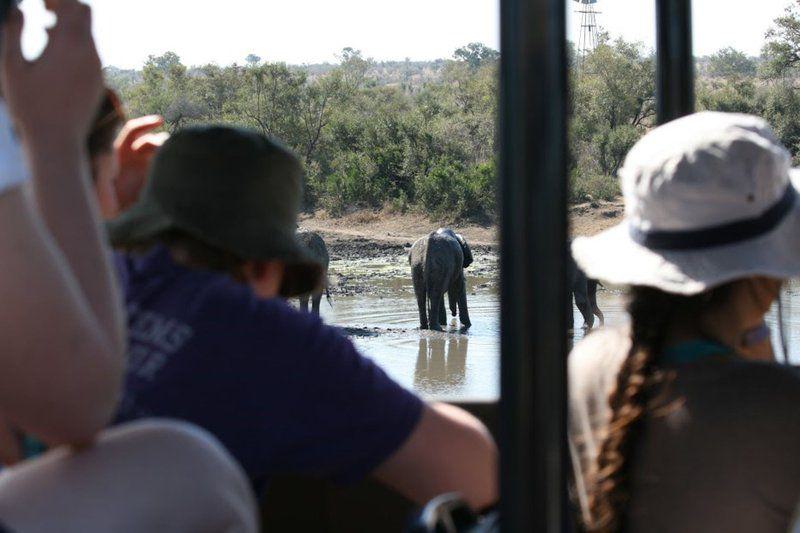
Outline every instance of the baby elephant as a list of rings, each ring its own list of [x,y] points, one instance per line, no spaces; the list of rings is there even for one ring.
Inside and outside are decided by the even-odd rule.
[[[325,284],[324,291],[328,301],[330,304],[330,296],[327,278],[327,274],[330,260],[328,251],[325,243],[323,239],[317,232],[302,230],[298,232],[298,239],[322,264],[324,268]],[[308,312],[308,307],[309,299],[312,299],[312,309],[314,314],[319,315],[320,311],[320,304],[322,297],[323,291],[321,290],[310,295],[304,295],[299,298],[301,310]]]
[[[421,329],[441,330],[447,319],[444,304],[444,293],[447,291],[451,313],[455,318],[457,309],[463,331],[471,326],[468,312],[464,271],[473,261],[471,250],[465,239],[448,228],[440,229],[420,239],[412,246],[409,257],[412,273],[412,279],[418,304]]]

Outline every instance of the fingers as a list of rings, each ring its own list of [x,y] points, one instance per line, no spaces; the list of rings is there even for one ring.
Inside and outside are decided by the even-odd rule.
[[[134,141],[132,148],[133,151],[139,153],[147,153],[154,152],[163,145],[169,137],[168,132],[163,132],[156,134],[149,134],[143,135]]]
[[[118,149],[125,145],[132,145],[136,139],[153,130],[161,126],[164,122],[163,117],[156,115],[150,115],[129,120],[123,127],[116,139],[115,146]]]

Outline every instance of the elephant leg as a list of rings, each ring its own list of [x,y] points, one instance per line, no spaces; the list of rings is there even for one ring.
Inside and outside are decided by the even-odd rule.
[[[444,297],[443,295],[440,301],[439,315],[439,323],[446,326],[447,322],[446,309],[444,301]]]
[[[449,309],[450,307],[451,315],[455,318],[457,315],[458,290],[458,288],[457,290],[452,290],[448,291]]]
[[[424,330],[429,328],[426,306],[426,293],[422,273],[415,269],[412,272],[412,279],[415,293],[418,305],[420,329]]]
[[[588,289],[588,294],[589,300],[593,314],[596,315],[600,322],[600,326],[604,326],[604,314],[600,309],[597,303],[597,291],[599,282],[596,280],[589,280]]]
[[[460,282],[460,286],[458,302],[458,308],[460,323],[461,321],[462,330],[466,330],[471,327],[471,322],[469,316],[467,302],[467,293],[465,280],[462,275]]]
[[[320,315],[320,305],[322,297],[321,293],[317,294],[314,294],[312,300],[312,313],[318,316]]]
[[[309,298],[306,294],[306,296],[302,296],[299,298],[300,304],[300,309],[305,312],[309,312],[309,306],[308,308],[309,302]]]
[[[594,316],[590,305],[586,287],[583,290],[574,292],[575,302],[584,320],[584,329],[591,329],[594,324]]]
[[[428,316],[430,319],[430,329],[439,331],[443,330],[439,321],[442,303],[443,303],[443,292],[431,290],[428,294]]]

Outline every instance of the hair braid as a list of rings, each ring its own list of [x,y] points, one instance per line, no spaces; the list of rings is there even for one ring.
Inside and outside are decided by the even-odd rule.
[[[683,296],[666,293],[657,289],[644,287],[633,287],[628,305],[628,312],[631,318],[631,347],[627,357],[619,371],[615,388],[609,396],[611,419],[597,459],[596,477],[590,488],[590,508],[592,523],[587,525],[587,530],[601,532],[621,531],[625,528],[626,511],[630,495],[630,473],[633,456],[643,429],[643,422],[647,414],[650,401],[654,398],[656,390],[665,381],[662,373],[658,372],[658,358],[662,350],[666,334],[674,321],[680,317],[695,317],[711,306],[715,305],[728,293],[729,285],[725,285],[705,293],[694,296]]]

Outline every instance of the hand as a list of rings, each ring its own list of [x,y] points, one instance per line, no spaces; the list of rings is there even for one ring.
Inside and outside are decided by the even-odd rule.
[[[21,52],[22,13],[16,8],[11,9],[0,46],[0,79],[5,97],[26,143],[46,145],[66,140],[76,146],[83,146],[101,99],[103,84],[100,62],[91,33],[91,12],[89,7],[76,0],[46,0],[45,5],[57,15],[57,23],[49,32],[49,43],[39,58],[33,62],[26,61]]]
[[[166,133],[153,134],[149,133],[162,125],[164,120],[161,116],[151,115],[129,120],[118,135],[114,145],[118,161],[118,174],[115,184],[116,192],[119,208],[123,211],[129,208],[138,198],[141,191],[145,184],[151,161],[156,152],[170,136]]]

